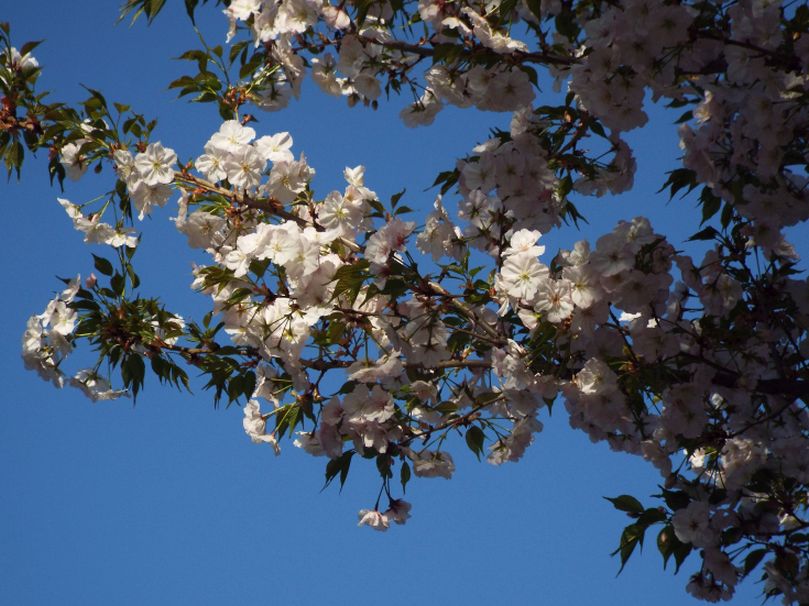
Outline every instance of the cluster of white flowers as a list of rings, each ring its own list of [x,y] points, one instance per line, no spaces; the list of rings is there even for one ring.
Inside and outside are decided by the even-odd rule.
[[[142,220],[156,206],[163,207],[171,196],[173,191],[170,185],[173,181],[177,157],[174,150],[166,148],[159,142],[147,144],[144,150],[134,155],[127,149],[116,149],[113,154],[116,169],[120,179],[124,182],[138,212],[138,218]],[[70,179],[79,180],[88,168],[87,158],[82,151],[88,140],[83,138],[64,145],[60,151],[60,161]],[[83,125],[88,133],[91,129],[89,125]],[[77,224],[77,229],[86,230]],[[65,207],[68,213],[74,212]]]
[[[349,442],[357,452],[386,453],[413,439],[417,427],[403,428],[403,417],[427,431],[430,424],[438,425],[443,417],[434,411],[438,393],[429,383],[410,384],[402,361],[410,359],[426,370],[451,358],[447,345],[449,331],[427,297],[413,297],[391,306],[388,296],[372,294],[367,285],[353,298],[337,291],[339,270],[357,261],[360,252],[380,289],[416,225],[393,218],[374,231],[370,216],[377,196],[364,185],[364,167],[347,168],[344,174],[347,184],[344,192],[333,191],[317,203],[305,192],[314,171],[302,160],[294,161],[288,132],[256,139],[254,130],[229,120],[212,136],[195,165],[213,187],[232,186],[250,196],[236,223],[215,207],[191,209],[189,196],[183,196],[176,224],[192,246],[207,249],[217,266],[228,271],[228,281],[210,282],[210,267],[198,267],[194,287],[209,293],[224,322],[224,329],[237,345],[250,347],[263,358],[261,375],[250,403],[245,408],[244,429],[253,441],[269,443],[278,448],[275,431],[269,432],[258,402],[263,399],[279,405],[267,379],[276,363],[291,377],[298,398],[312,390],[304,356],[313,330],[320,330],[325,322],[339,317],[355,328],[359,318],[364,318],[379,354],[376,360],[354,356],[346,374],[355,387],[322,403],[316,430],[299,432],[295,444],[312,454],[338,459]],[[404,448],[416,476],[450,478],[455,468],[451,457],[445,451]],[[261,213],[249,208],[250,200],[293,204],[294,213],[277,222],[260,221]],[[514,443],[497,445],[498,457],[515,460],[527,444],[518,430]],[[389,518],[403,523],[405,517],[371,511],[363,523],[385,529]],[[539,430],[536,421],[525,422],[525,413],[514,419],[524,429]],[[257,262],[262,269],[270,262],[274,282],[268,274],[254,275]],[[449,239],[461,240],[458,230],[438,228]],[[436,220],[449,220],[438,202]],[[370,234],[361,248],[355,242],[361,233]],[[400,407],[402,397],[412,401],[409,409]],[[234,292],[248,290],[233,304]],[[484,391],[482,383],[473,390]]]
[[[381,512],[376,509],[372,510],[364,509],[360,510],[359,515],[359,526],[366,525],[375,530],[384,531],[388,529],[391,522],[398,524],[404,524],[410,516],[411,504],[405,500],[399,499],[391,499],[388,509],[383,512]]]
[[[67,380],[61,366],[64,361],[73,350],[74,332],[78,318],[77,311],[70,306],[81,286],[81,278],[77,276],[52,300],[41,314],[31,316],[28,321],[22,339],[22,355],[26,368],[34,370],[45,380],[60,388],[67,384],[78,388],[93,401],[114,399],[126,395],[126,391],[112,389],[109,382],[92,369],[81,369]]]
[[[39,68],[39,64],[36,58],[29,52],[22,55],[17,48],[11,46],[8,51],[9,55],[9,64],[12,69],[18,70],[24,74],[28,74],[33,72]]]
[[[43,313],[31,316],[28,321],[22,340],[23,358],[26,367],[34,370],[44,379],[59,387],[64,386],[64,378],[59,366],[64,358],[72,351],[72,344],[68,339],[76,326],[77,312],[68,306],[73,300],[80,286],[80,280],[77,276],[64,291],[51,300]]]
[[[125,246],[129,248],[135,248],[138,243],[138,239],[133,229],[121,227],[114,228],[109,224],[101,221],[102,213],[94,213],[89,216],[83,214],[80,207],[63,198],[58,198],[58,201],[72,221],[75,229],[85,234],[84,241],[88,243],[103,244],[115,247]]]
[[[244,430],[253,442],[277,445],[288,428],[301,448],[342,472],[353,453],[376,460],[390,507],[360,510],[360,523],[381,531],[408,518],[411,505],[391,496],[391,466],[399,465],[404,476],[452,478],[455,468],[446,437],[460,431],[471,449],[494,465],[519,460],[542,427],[540,412],[561,394],[571,425],[617,450],[645,458],[659,470],[665,491],[676,496],[659,519],[682,546],[701,550],[701,564],[687,586],[694,596],[711,601],[729,599],[745,571],[738,554],[757,545],[796,559],[794,570],[784,572],[782,554],[764,563],[767,592],[783,594],[785,604],[807,602],[809,562],[790,537],[805,527],[809,440],[805,371],[809,345],[809,281],[794,274],[795,253],[783,230],[809,219],[806,141],[809,128],[809,35],[786,26],[786,7],[767,0],[745,0],[725,4],[640,0],[571,7],[562,2],[518,3],[508,12],[496,3],[421,0],[411,8],[375,3],[355,19],[355,7],[318,0],[233,0],[226,9],[230,41],[245,26],[263,60],[242,89],[258,106],[276,110],[298,93],[307,65],[322,90],[372,104],[387,90],[410,86],[416,100],[401,113],[406,125],[429,124],[444,104],[513,113],[510,128],[475,147],[450,176],[460,195],[457,223],[438,197],[423,226],[385,213],[360,166],[344,170],[346,188],[316,200],[310,187],[314,172],[303,155],[294,158],[290,133],[261,136],[237,119],[223,122],[194,164],[197,175],[175,170],[176,154],[159,143],[140,144],[137,154],[112,146],[115,167],[141,217],[181,189],[177,226],[192,247],[207,250],[213,263],[195,270],[194,288],[210,295],[227,333],[255,367],[256,388],[244,410]],[[696,236],[715,240],[700,261],[678,251],[642,217],[620,222],[611,232],[545,260],[541,236],[577,214],[567,196],[615,194],[631,189],[637,164],[622,133],[646,124],[645,94],[689,109],[679,126],[684,168],[671,174],[671,192],[699,187],[706,221],[721,209],[721,220]],[[59,385],[65,382],[58,367],[69,350],[77,317],[70,288],[30,321],[24,337],[25,363]],[[135,246],[135,234],[59,200],[88,243]],[[569,93],[563,107],[534,106],[537,62]],[[61,162],[75,179],[87,169],[84,138],[61,147]],[[96,399],[115,392],[92,372],[82,372],[72,381]],[[428,32],[417,41],[395,38],[400,17],[420,18]],[[409,251],[412,244],[441,268],[437,277],[423,274]],[[488,277],[469,267],[473,247],[487,252],[493,264]],[[553,18],[557,27],[534,48],[526,40]],[[328,392],[326,373],[340,373],[341,388]],[[443,289],[447,279],[461,278],[458,293]],[[419,72],[416,66],[427,56],[434,64]],[[272,415],[281,415],[273,431],[266,427]],[[262,400],[274,408],[262,414]]]
[[[149,214],[154,206],[163,207],[172,195],[172,189],[170,185],[174,179],[174,172],[177,161],[176,153],[171,149],[165,148],[159,141],[146,146],[145,150],[133,156],[128,150],[123,149],[114,151],[114,160],[120,179],[125,182],[127,189],[138,212],[138,218],[142,220],[145,215]]]

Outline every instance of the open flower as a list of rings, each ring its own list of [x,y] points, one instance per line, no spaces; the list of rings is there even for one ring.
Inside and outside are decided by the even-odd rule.
[[[176,154],[173,149],[165,148],[161,143],[157,142],[148,145],[145,151],[136,155],[134,163],[135,167],[142,181],[149,186],[155,186],[161,184],[168,184],[172,182],[174,175],[174,166],[178,160]]]

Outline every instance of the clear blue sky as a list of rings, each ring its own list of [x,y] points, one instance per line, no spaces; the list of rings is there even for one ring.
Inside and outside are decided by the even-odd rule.
[[[497,468],[476,462],[471,453],[458,451],[456,478],[412,481],[406,498],[414,504],[411,521],[384,534],[356,527],[357,509],[373,506],[377,487],[373,469],[356,465],[341,495],[334,486],[321,493],[325,459],[311,458],[288,444],[279,458],[243,435],[239,408],[214,410],[211,397],[197,385],[193,395],[176,394],[150,381],[134,408],[131,399],[93,405],[76,390],[57,391],[23,368],[18,346],[27,316],[41,311],[59,285],[54,276],[88,275],[92,268],[91,253],[56,202],[59,189],[49,187],[44,157],[25,163],[22,183],[0,181],[4,218],[0,243],[5,284],[0,362],[3,388],[0,414],[0,605],[267,604],[293,606],[315,604],[464,604],[682,605],[696,603],[683,591],[694,557],[677,576],[662,571],[653,536],[617,579],[618,561],[609,557],[627,520],[600,497],[631,493],[649,503],[660,478],[645,462],[613,453],[569,428],[561,404],[521,463]],[[194,158],[220,121],[213,107],[177,101],[166,87],[186,66],[171,59],[197,43],[177,0],[150,27],[115,25],[117,1],[8,2],[0,20],[10,20],[15,41],[47,40],[35,53],[44,69],[39,85],[63,101],[84,98],[81,82],[160,120],[155,136],[185,159]],[[406,204],[429,209],[435,192],[424,192],[438,173],[487,136],[489,126],[505,123],[506,116],[455,111],[441,113],[432,128],[407,130],[397,121],[402,99],[373,112],[324,95],[308,84],[301,100],[282,113],[257,115],[259,135],[288,130],[318,172],[314,186],[321,195],[342,186],[342,167],[365,163],[367,184],[384,198],[407,186]],[[693,202],[670,203],[654,194],[678,155],[674,129],[665,124],[634,134],[640,167],[636,192],[586,207],[594,227],[584,235],[596,236],[620,219],[645,213],[677,243],[693,232]],[[197,319],[206,311],[207,299],[190,291],[192,255],[167,219],[175,212],[169,206],[149,219],[137,261],[145,294],[161,293],[172,311]],[[223,42],[227,23],[217,10],[202,9],[202,27],[212,41]],[[65,196],[80,203],[103,191],[105,183],[67,183]],[[758,604],[759,587],[748,581],[737,594],[737,604]],[[549,239],[549,252],[580,237],[568,231]]]

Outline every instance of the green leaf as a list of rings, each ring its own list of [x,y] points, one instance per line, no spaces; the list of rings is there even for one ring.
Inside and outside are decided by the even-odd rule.
[[[476,456],[480,460],[481,455],[483,452],[483,447],[485,439],[485,435],[479,426],[473,425],[466,431],[465,440],[468,447]]]
[[[674,545],[673,538],[675,538],[673,529],[671,525],[666,525],[659,533],[657,539],[657,547],[664,561],[664,570],[670,557]]]
[[[113,267],[110,261],[102,257],[93,254],[94,262],[94,266],[97,271],[104,275],[109,276],[113,275]]]
[[[454,176],[456,171],[442,171],[437,175],[436,179],[433,184],[433,187],[437,186],[438,184],[443,183],[450,179]]]
[[[139,277],[135,272],[131,264],[126,264],[126,271],[131,283],[132,288],[135,289],[140,285],[140,281]]]
[[[720,234],[714,227],[708,226],[691,236],[687,241],[698,241],[711,240]]]
[[[765,547],[751,552],[745,557],[743,574],[746,576],[755,569],[762,560],[768,551]]]
[[[406,486],[409,481],[411,477],[411,471],[409,463],[407,461],[403,461],[401,465],[400,472],[400,480],[402,487],[404,493],[406,493]]]
[[[120,297],[124,294],[126,281],[123,275],[116,272],[110,279],[110,285],[112,289],[116,296]]]
[[[701,224],[705,223],[718,212],[721,206],[721,198],[714,195],[708,187],[704,187],[700,195],[700,202],[702,205],[702,219]]]
[[[730,204],[725,204],[722,210],[720,221],[723,229],[727,229],[734,215],[733,206]]]
[[[602,497],[604,498],[612,503],[617,510],[636,514],[640,514],[644,511],[644,507],[638,500],[630,495],[622,495],[613,498],[607,497]]]
[[[663,508],[657,507],[659,508],[649,508],[642,512],[638,518],[638,524],[647,527],[666,520],[667,516]]]
[[[541,0],[527,0],[526,3],[527,6],[533,15],[538,19],[542,19],[541,4]]]
[[[351,450],[344,453],[338,457],[330,460],[326,466],[326,480],[323,489],[329,486],[333,479],[339,475],[340,479],[340,483],[341,491],[347,478],[352,458],[355,452],[356,451]]]
[[[121,375],[124,387],[132,390],[133,398],[136,398],[144,382],[145,372],[145,366],[143,360],[139,354],[128,354],[125,358],[121,366]]]
[[[567,9],[558,14],[555,19],[555,26],[560,35],[567,37],[570,40],[575,40],[580,30],[575,16],[570,9]]]
[[[368,276],[367,272],[369,265],[368,261],[363,260],[356,263],[342,266],[335,273],[333,280],[336,283],[332,297],[332,300],[336,300],[342,293],[348,293],[351,303],[355,302],[365,280]]]
[[[291,404],[284,407],[286,409],[282,414],[278,413],[275,415],[276,419],[276,427],[277,437],[280,439],[287,431],[291,434],[298,423],[300,419],[300,407],[296,404]]]
[[[246,50],[248,43],[247,41],[243,41],[232,44],[229,52],[228,59],[230,64],[234,63],[236,59],[242,51]]]
[[[622,533],[619,547],[610,555],[620,554],[621,565],[618,574],[622,572],[626,563],[634,552],[635,548],[642,545],[646,528],[635,524],[626,527]]]
[[[193,25],[195,25],[195,19],[194,12],[198,4],[199,0],[185,0],[185,5],[187,14]]]
[[[146,7],[146,13],[148,17],[148,22],[151,23],[156,16],[164,6],[166,0],[148,0],[148,7]]]
[[[124,114],[128,112],[131,108],[131,106],[117,102],[113,102],[113,105],[118,113],[120,114]]]
[[[591,119],[588,123],[590,130],[597,135],[603,138],[608,138],[603,126],[599,121],[595,119]]]
[[[79,310],[98,311],[99,307],[97,303],[91,300],[75,300],[68,305],[72,309]]]
[[[502,0],[499,4],[499,17],[501,22],[507,22],[511,20],[512,13],[515,9],[517,4],[517,0]]]
[[[91,98],[97,100],[101,107],[102,107],[106,110],[108,106],[105,97],[97,90],[88,87],[84,85],[81,86],[91,94]]]
[[[689,110],[685,112],[675,121],[675,124],[680,124],[691,121],[693,118],[693,110]]]
[[[392,478],[392,474],[391,470],[392,464],[392,457],[387,454],[379,454],[376,458],[376,465],[380,475],[383,479],[387,479]]]
[[[399,201],[405,193],[407,189],[402,189],[402,190],[398,192],[391,197],[390,204],[392,209],[395,209]]]
[[[447,400],[440,403],[434,409],[435,411],[446,414],[447,413],[452,413],[457,411],[459,407],[459,404],[455,402]]]
[[[692,190],[698,185],[697,180],[696,173],[692,170],[685,168],[672,170],[668,173],[669,177],[657,193],[669,188],[670,192],[670,200],[674,197],[679,190],[688,187],[686,194]]]

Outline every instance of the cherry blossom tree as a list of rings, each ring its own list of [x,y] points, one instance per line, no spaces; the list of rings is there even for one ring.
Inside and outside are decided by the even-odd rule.
[[[52,181],[78,180],[91,168],[108,177],[109,190],[89,204],[58,200],[85,242],[109,246],[108,256],[94,256],[95,274],[71,280],[23,330],[24,364],[56,387],[77,387],[94,401],[137,396],[149,375],[172,387],[189,388],[188,369],[202,373],[215,400],[244,406],[244,432],[279,453],[285,440],[324,460],[326,481],[346,482],[352,463],[373,462],[379,474],[380,494],[359,512],[359,523],[380,531],[407,521],[412,505],[401,498],[412,476],[452,478],[459,448],[497,465],[518,461],[543,427],[540,419],[554,405],[565,409],[571,426],[616,450],[644,458],[660,472],[660,490],[647,505],[629,494],[609,499],[630,518],[615,549],[622,566],[651,532],[664,561],[688,568],[687,592],[708,601],[729,600],[738,582],[751,575],[764,578],[764,594],[790,604],[809,604],[809,337],[809,284],[784,231],[809,219],[809,6],[797,2],[649,0],[506,0],[501,2],[366,0],[184,0],[192,23],[197,10],[223,10],[222,44],[186,51],[193,72],[170,83],[181,95],[216,107],[222,123],[190,163],[154,136],[155,122],[95,90],[77,107],[52,101],[37,89],[36,43],[15,46],[9,24],[0,29],[0,153],[10,174],[20,175],[25,153],[48,150]],[[415,217],[399,195],[380,201],[363,166],[346,167],[344,190],[316,194],[310,185],[315,172],[287,132],[262,133],[252,126],[251,111],[280,111],[297,95],[307,74],[327,93],[369,107],[397,94],[413,100],[400,114],[406,126],[428,126],[445,105],[511,114],[511,123],[437,176],[435,201],[427,216]],[[547,251],[541,236],[563,224],[583,220],[574,200],[631,191],[636,164],[624,134],[647,123],[645,95],[680,111],[681,166],[660,178],[665,196],[693,193],[702,211],[692,239],[704,243],[708,253],[694,259],[641,215],[592,241],[571,242],[567,250]],[[146,215],[170,202],[177,205],[176,227],[210,262],[196,268],[192,288],[211,297],[211,310],[202,319],[184,319],[141,290],[134,259]],[[166,0],[127,0],[121,15],[155,20]],[[70,354],[82,348],[98,355],[90,368],[71,367]]]

